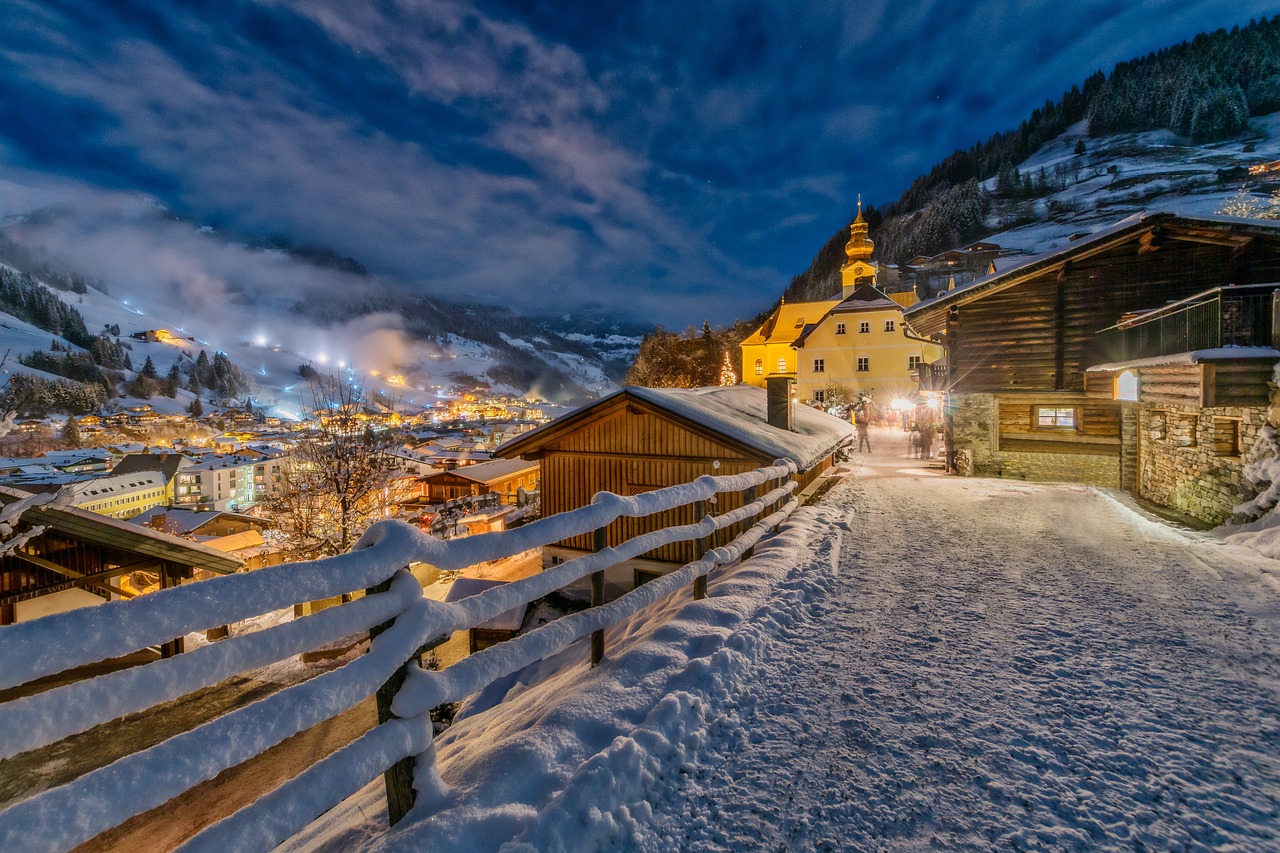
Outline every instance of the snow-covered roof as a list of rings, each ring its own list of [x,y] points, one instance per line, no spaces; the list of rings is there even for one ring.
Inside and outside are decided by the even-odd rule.
[[[152,518],[161,517],[167,519],[163,529],[176,535],[186,535],[212,521],[219,518],[228,517],[261,525],[261,520],[240,514],[215,510],[197,510],[172,507],[158,506],[149,509],[128,520],[132,523],[149,528],[153,527]]]
[[[1149,367],[1177,365],[1193,365],[1208,362],[1236,360],[1280,360],[1280,350],[1269,347],[1244,347],[1229,346],[1223,347],[1154,356],[1139,359],[1095,365],[1088,367],[1085,372],[1102,372]]]
[[[753,386],[741,384],[690,389],[629,387],[625,392],[751,447],[772,458],[790,458],[802,471],[812,467],[853,435],[853,426],[848,422],[808,406],[792,404],[792,432],[770,425],[767,421],[767,391]]]
[[[500,459],[445,471],[441,471],[426,475],[426,479],[448,476],[456,477],[483,484],[487,484],[538,467],[538,462],[518,458]]]
[[[767,461],[783,458],[791,459],[803,471],[819,462],[853,435],[853,426],[848,422],[804,405],[792,405],[793,432],[769,425],[767,418],[767,391],[747,384],[688,389],[629,387],[613,393],[500,446],[496,453],[504,457],[517,456],[538,445],[543,438],[574,423],[579,416],[624,396],[644,402],[675,417],[751,450]]]

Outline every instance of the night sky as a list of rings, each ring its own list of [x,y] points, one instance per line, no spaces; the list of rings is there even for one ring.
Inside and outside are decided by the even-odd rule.
[[[419,292],[562,311],[601,310],[681,327],[708,317],[718,323],[762,310],[854,211],[856,195],[884,207],[941,157],[1016,123],[1089,73],[1213,29],[1275,12],[1274,2],[1247,0],[988,2],[796,2],[456,3],[427,0],[260,0],[54,2],[4,1],[0,9],[0,211],[9,216],[54,203],[67,224],[115,216],[137,230],[151,226],[122,200],[145,194],[194,222],[240,238],[277,235],[300,245],[323,245]],[[217,265],[188,240],[188,266]]]

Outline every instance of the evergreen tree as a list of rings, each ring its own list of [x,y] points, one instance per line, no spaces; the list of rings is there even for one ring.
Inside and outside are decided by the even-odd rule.
[[[194,418],[198,418],[203,416],[204,412],[203,406],[198,396],[197,396],[187,408],[188,413]]]
[[[181,375],[179,365],[175,362],[171,367],[164,381],[162,392],[166,397],[175,398],[181,381]]]
[[[146,359],[143,367],[140,372],[142,376],[150,380],[158,380],[159,376],[156,368],[150,355],[148,355]]]
[[[72,449],[79,449],[82,445],[82,437],[76,420],[74,415],[69,415],[66,420],[61,430],[60,438],[65,445]]]

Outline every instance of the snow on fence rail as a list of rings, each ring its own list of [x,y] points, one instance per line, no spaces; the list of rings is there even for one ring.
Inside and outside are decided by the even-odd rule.
[[[38,748],[118,717],[153,707],[236,675],[367,630],[372,638],[369,651],[355,660],[6,808],[0,815],[0,850],[67,850],[376,695],[380,724],[270,793],[193,837],[182,850],[269,850],[381,773],[387,773],[390,822],[395,823],[417,800],[424,809],[448,795],[435,765],[430,709],[477,692],[497,679],[591,635],[593,663],[603,656],[603,629],[689,584],[701,598],[709,571],[738,559],[794,509],[794,463],[781,459],[772,466],[739,475],[701,477],[690,483],[627,497],[600,492],[590,505],[507,531],[442,542],[400,522],[378,522],[344,555],[214,579],[0,628],[0,690],[169,641],[178,636],[311,601],[363,589],[371,594],[307,617],[200,648],[183,655],[73,683],[0,705],[0,759]],[[451,604],[423,598],[420,584],[404,567],[418,561],[443,569],[460,569],[594,531],[601,546],[604,528],[619,517],[644,517],[694,503],[700,512],[716,494],[744,492],[743,507],[692,524],[663,528]],[[594,606],[471,656],[439,673],[420,669],[420,656],[430,645],[591,575]],[[604,569],[669,543],[701,540],[703,557],[605,604],[602,595]],[[767,514],[726,545],[710,547],[716,532]],[[775,481],[777,485],[758,498],[756,489]]]

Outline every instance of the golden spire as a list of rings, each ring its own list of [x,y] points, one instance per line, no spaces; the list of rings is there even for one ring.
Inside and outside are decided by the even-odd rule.
[[[857,261],[868,261],[874,251],[874,244],[868,237],[869,227],[863,217],[860,193],[858,199],[858,214],[850,226],[850,238],[845,248],[847,260],[845,268]]]

